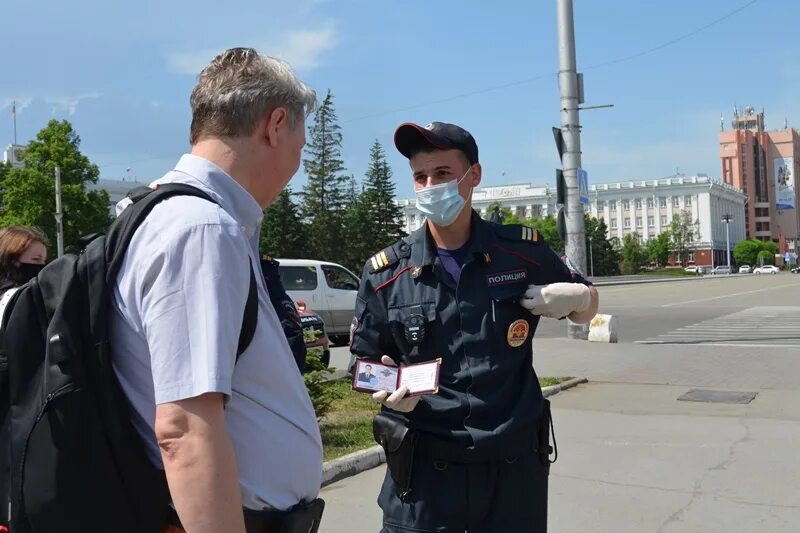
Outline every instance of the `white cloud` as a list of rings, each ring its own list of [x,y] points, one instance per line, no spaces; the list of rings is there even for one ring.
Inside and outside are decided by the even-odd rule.
[[[1,111],[7,108],[10,110],[13,104],[15,105],[16,113],[19,114],[25,109],[30,106],[33,101],[33,97],[24,97],[20,98],[0,98],[0,111]]]
[[[73,96],[67,96],[45,97],[44,99],[46,103],[53,105],[51,112],[54,116],[59,110],[65,111],[68,116],[72,116],[76,113],[77,108],[81,101],[91,99],[96,99],[102,96],[98,93],[88,93],[83,95]]]
[[[319,66],[322,54],[334,47],[337,42],[336,32],[332,24],[328,24],[325,28],[313,30],[298,30],[286,33],[275,39],[268,41],[255,41],[253,46],[261,52],[285,60],[298,70],[309,70]],[[200,71],[216,54],[225,49],[227,45],[222,45],[218,48],[172,53],[167,58],[167,67],[170,72],[181,74],[197,75]]]

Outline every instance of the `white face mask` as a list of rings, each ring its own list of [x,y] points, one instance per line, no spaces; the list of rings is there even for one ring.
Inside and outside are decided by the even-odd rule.
[[[470,172],[471,166],[460,179],[454,180],[420,189],[416,191],[416,201],[417,209],[423,213],[437,226],[444,227],[451,225],[456,219],[465,206],[465,200],[458,191],[458,186]]]

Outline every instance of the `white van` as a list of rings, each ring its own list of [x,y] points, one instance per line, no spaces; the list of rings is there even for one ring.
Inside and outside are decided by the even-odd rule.
[[[323,261],[300,259],[276,259],[279,263],[280,278],[287,293],[295,302],[303,300],[307,307],[321,316],[325,325],[325,330],[331,340],[337,344],[346,344],[349,340],[350,326],[353,318],[357,293],[360,281],[356,275],[341,265]]]

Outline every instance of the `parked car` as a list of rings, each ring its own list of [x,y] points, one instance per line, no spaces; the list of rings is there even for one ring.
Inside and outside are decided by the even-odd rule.
[[[739,273],[748,273],[748,274],[752,272],[752,270],[751,266],[747,265],[743,265],[739,267]]]
[[[689,265],[691,266],[686,266],[684,269],[685,272],[697,273],[698,271],[698,267],[693,265]]]
[[[326,332],[332,343],[341,345],[349,342],[350,327],[354,314],[356,297],[359,284],[359,278],[343,266],[333,263],[315,260],[297,259],[278,259],[281,279],[288,295],[295,301],[301,300],[320,315],[325,325]]]
[[[701,275],[709,273],[709,269],[707,267],[703,266],[698,266],[696,272]]]
[[[712,275],[725,274],[731,274],[732,270],[730,267],[726,266],[717,266],[712,269],[711,272]]]
[[[306,338],[305,344],[307,349],[318,347],[322,347],[322,352],[321,361],[327,368],[330,363],[330,342],[326,332],[323,319],[316,313],[307,307],[304,301],[298,299],[295,303],[303,330],[307,332],[314,332],[315,339]]]
[[[779,274],[779,268],[773,265],[766,265],[755,268],[753,272],[756,274]]]
[[[798,274],[800,274],[800,266],[796,267],[791,269],[791,273]]]

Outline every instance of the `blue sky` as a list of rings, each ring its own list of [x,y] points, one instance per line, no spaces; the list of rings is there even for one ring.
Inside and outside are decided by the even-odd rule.
[[[400,196],[412,196],[408,163],[393,149],[392,134],[399,122],[457,122],[471,131],[478,141],[486,185],[521,183],[551,184],[558,161],[550,129],[559,124],[555,1],[357,0],[229,1],[181,0],[131,2],[30,0],[3,6],[0,65],[0,145],[12,142],[11,99],[17,99],[18,140],[25,143],[51,118],[70,119],[82,138],[82,151],[100,166],[102,178],[136,178],[147,182],[163,174],[187,148],[189,116],[188,97],[197,72],[216,52],[231,46],[250,46],[288,60],[319,95],[332,90],[344,138],[343,153],[347,171],[362,179],[372,141],[377,138],[387,150]],[[790,0],[682,0],[663,2],[638,0],[574,0],[578,67],[585,75],[586,105],[614,103],[615,108],[582,112],[583,164],[593,182],[662,177],[677,172],[719,174],[717,135],[721,113],[729,125],[734,104],[765,107],[768,129],[782,128],[785,117],[793,127],[800,127],[800,40],[795,36],[800,18],[800,2]],[[730,18],[650,54],[605,66],[587,68],[649,50],[697,30],[743,6],[748,6]],[[306,181],[301,171],[292,183],[296,190]]]

